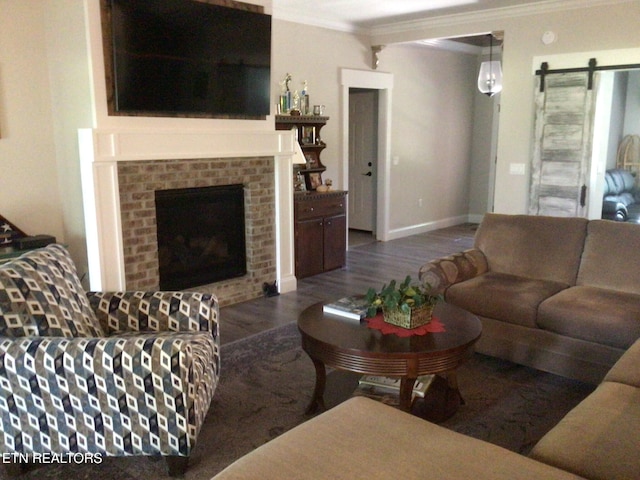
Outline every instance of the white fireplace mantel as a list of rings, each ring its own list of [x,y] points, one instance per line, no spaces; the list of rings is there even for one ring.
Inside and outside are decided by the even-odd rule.
[[[134,129],[100,128],[79,130],[79,142],[90,286],[91,290],[126,290],[124,261],[117,168],[117,162],[149,160],[256,157],[266,156],[275,158],[276,265],[276,280],[281,293],[297,289],[294,265],[293,194],[292,169],[293,163],[304,163],[304,158],[292,133],[288,131],[232,131],[181,129]]]

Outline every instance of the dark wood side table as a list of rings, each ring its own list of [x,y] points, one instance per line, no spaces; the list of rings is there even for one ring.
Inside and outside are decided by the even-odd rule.
[[[326,382],[326,366],[358,373],[401,378],[400,397],[400,408],[410,412],[413,386],[418,376],[430,374],[441,374],[445,376],[450,388],[459,394],[456,369],[471,356],[475,342],[481,337],[482,325],[476,316],[460,308],[444,303],[437,305],[433,315],[438,318],[447,331],[403,338],[393,334],[383,334],[378,330],[369,328],[364,320],[360,322],[324,313],[322,303],[317,303],[304,310],[298,318],[298,327],[302,337],[302,347],[314,363],[316,374],[316,383],[312,399],[306,413],[312,413],[325,408],[323,399]]]

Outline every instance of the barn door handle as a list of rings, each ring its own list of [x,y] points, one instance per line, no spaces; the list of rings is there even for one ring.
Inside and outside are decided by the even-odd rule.
[[[581,188],[580,203],[581,207],[584,207],[586,203],[586,199],[587,187],[586,185],[583,185]]]
[[[370,171],[361,175],[368,176],[372,176],[372,172]]]

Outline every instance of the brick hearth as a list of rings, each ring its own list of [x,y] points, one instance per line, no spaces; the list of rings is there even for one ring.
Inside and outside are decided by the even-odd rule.
[[[189,290],[212,292],[217,295],[222,306],[261,297],[263,282],[273,282],[276,278],[275,208],[274,159],[269,157],[214,158],[213,159],[132,161],[119,163],[117,168],[122,229],[125,275],[127,290],[153,290],[159,288],[158,256],[154,191],[158,190],[226,185],[242,183],[245,187],[245,221],[247,252],[247,272],[245,276],[194,288]]]

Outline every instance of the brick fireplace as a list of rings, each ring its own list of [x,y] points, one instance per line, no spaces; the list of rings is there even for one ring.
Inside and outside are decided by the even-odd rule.
[[[128,289],[139,290],[154,290],[159,288],[158,250],[154,196],[155,191],[162,190],[241,184],[245,186],[245,229],[247,261],[247,274],[241,277],[220,281],[214,284],[186,288],[197,291],[215,291],[222,305],[241,302],[261,296],[263,282],[273,283],[276,279],[275,228],[275,203],[273,158],[265,157],[247,158],[164,160],[124,162],[118,165],[118,179],[126,284]]]
[[[291,132],[270,130],[221,132],[196,130],[104,129],[80,129],[79,138],[90,285],[91,290],[155,290],[159,284],[154,202],[154,190],[242,183],[245,187],[245,214],[247,242],[247,275],[192,289],[215,292],[223,305],[261,296],[263,283],[276,281],[281,294],[296,289],[293,253],[293,184],[291,176],[293,161],[305,161],[296,148],[297,143]]]

